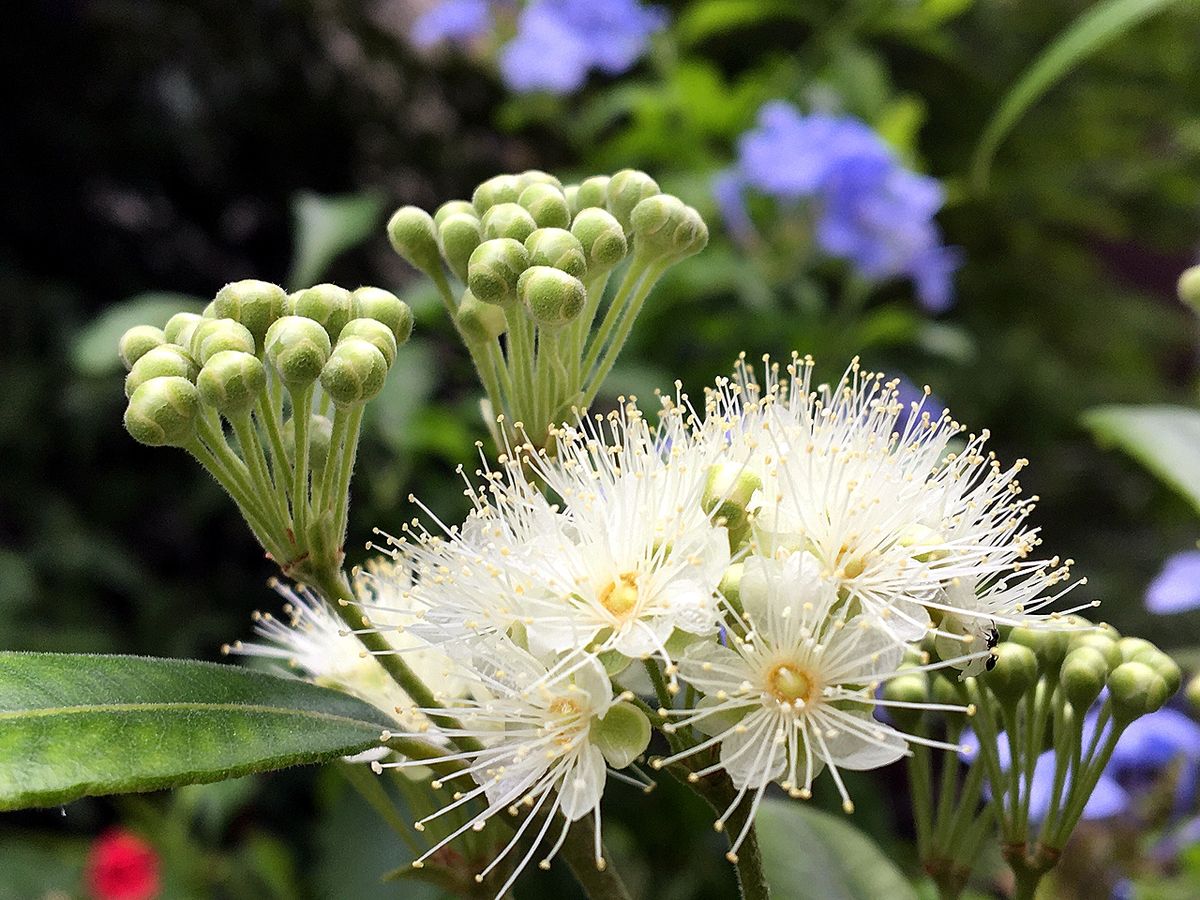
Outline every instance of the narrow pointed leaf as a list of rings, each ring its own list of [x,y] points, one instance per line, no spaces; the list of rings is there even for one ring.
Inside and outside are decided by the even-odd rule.
[[[329,760],[375,747],[389,717],[356,698],[297,680],[211,663],[139,657],[0,652],[0,810],[60,804],[84,796],[154,790]]]
[[[1110,405],[1089,410],[1083,417],[1084,424],[1093,432],[1102,444],[1118,446],[1172,488],[1188,499],[1196,510],[1200,511],[1200,411],[1191,408],[1161,405],[1130,406]]]

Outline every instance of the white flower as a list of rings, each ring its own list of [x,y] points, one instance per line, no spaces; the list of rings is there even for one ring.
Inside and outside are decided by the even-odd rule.
[[[414,629],[429,640],[458,640],[521,629],[534,653],[565,653],[586,648],[594,652],[615,651],[630,657],[659,656],[674,676],[665,644],[677,629],[694,635],[715,634],[718,624],[716,588],[731,559],[726,531],[702,505],[709,471],[720,449],[688,440],[682,409],[669,410],[655,429],[630,405],[619,412],[554,432],[555,457],[525,449],[520,457],[502,456],[499,470],[482,469],[483,489],[468,488],[475,507],[462,529],[443,528],[443,535],[430,535],[415,527],[407,529],[413,539],[395,542],[395,552],[407,558],[418,578],[410,594],[424,612]],[[530,481],[538,479],[562,504],[550,504]]]
[[[823,576],[823,564],[811,554],[798,551],[781,560],[753,558],[746,562],[740,592],[744,615],[731,614],[738,625],[727,632],[727,643],[703,642],[688,649],[679,663],[681,677],[705,696],[694,710],[664,712],[684,717],[670,727],[676,731],[691,724],[711,736],[692,747],[653,764],[657,769],[719,744],[719,761],[690,775],[695,780],[723,768],[739,793],[717,822],[719,827],[748,794],[754,794],[746,827],[730,846],[733,860],[767,786],[776,780],[794,797],[810,797],[813,779],[827,766],[849,813],[853,808],[839,769],[865,770],[888,764],[907,752],[908,741],[951,746],[904,734],[872,717],[873,708],[890,702],[875,698],[879,683],[899,673],[905,649],[874,615],[853,612],[857,605],[839,598],[837,585]],[[949,708],[929,703],[921,708]]]
[[[293,588],[277,581],[271,584],[285,600],[286,621],[265,613],[254,614],[254,630],[263,640],[224,645],[222,652],[284,661],[289,668],[299,672],[313,682],[350,693],[388,713],[401,724],[416,726],[418,722],[405,720],[403,711],[413,702],[373,656],[361,644],[326,602],[307,588]],[[390,560],[370,560],[364,570],[355,574],[354,591],[363,615],[363,630],[379,631],[422,679],[441,695],[462,694],[463,683],[452,676],[452,663],[445,653],[402,631],[403,626],[412,621],[412,614],[403,610],[403,592],[393,589],[406,581],[404,573]]]
[[[473,658],[463,662],[464,675],[473,683],[473,698],[448,702],[444,708],[416,711],[435,720],[445,713],[456,718],[462,727],[441,729],[447,737],[477,741],[480,749],[456,750],[436,759],[373,763],[375,770],[461,763],[459,773],[432,783],[435,789],[452,780],[470,777],[476,786],[456,791],[450,804],[415,824],[422,831],[428,822],[480,798],[486,807],[427,851],[413,863],[418,868],[439,849],[468,830],[480,831],[493,816],[525,806],[528,812],[511,840],[475,878],[481,882],[540,821],[528,850],[496,895],[503,896],[542,844],[560,812],[563,818],[559,833],[539,864],[545,869],[562,844],[572,823],[590,815],[595,819],[597,866],[605,865],[600,853],[600,802],[606,778],[606,762],[592,731],[614,704],[611,684],[602,665],[588,655],[569,656],[549,668],[535,657],[503,637],[477,644]],[[420,731],[405,736],[422,738]]]
[[[1037,531],[1025,525],[1034,501],[1021,496],[1017,477],[1025,460],[1004,469],[984,447],[989,434],[970,435],[961,449],[954,451],[963,428],[946,413],[931,414],[923,401],[912,404],[904,420],[896,382],[862,370],[856,360],[836,385],[812,385],[812,359],[794,356],[784,372],[768,362],[765,382],[760,387],[744,365],[737,382],[721,381],[709,395],[705,426],[695,439],[721,444],[761,479],[762,486],[753,499],[754,552],[769,556],[804,550],[819,560],[822,575],[877,616],[898,639],[916,641],[929,631],[977,651],[971,643],[997,623],[1027,624],[1028,615],[1058,598],[1041,596],[1042,589],[1067,577],[1057,560],[1037,562],[1026,559],[1038,542]],[[976,585],[987,600],[972,601],[956,586]]]

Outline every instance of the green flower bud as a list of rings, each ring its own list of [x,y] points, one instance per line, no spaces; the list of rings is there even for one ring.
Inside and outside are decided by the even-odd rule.
[[[471,255],[468,266],[468,287],[477,298],[483,302],[503,305],[515,301],[517,297],[517,281],[529,264],[528,253],[522,243],[510,238],[500,238],[483,242]]]
[[[125,394],[130,398],[141,385],[153,379],[168,376],[182,377],[190,381],[194,381],[199,369],[190,355],[181,347],[171,344],[166,344],[153,348],[142,355],[132,367],[125,380]]]
[[[124,424],[131,436],[140,443],[150,446],[186,446],[196,433],[196,421],[200,413],[200,399],[196,386],[186,378],[175,376],[165,376],[147,380],[134,391],[124,415]]]
[[[1157,711],[1170,696],[1167,683],[1154,669],[1142,662],[1127,662],[1121,664],[1110,673],[1107,681],[1114,718],[1120,724],[1126,724],[1143,715]]]
[[[515,203],[518,198],[523,187],[517,177],[512,175],[498,175],[483,182],[476,188],[472,196],[472,203],[479,214],[483,215],[493,206],[500,203]]]
[[[620,222],[626,233],[631,231],[631,216],[634,209],[642,200],[660,193],[659,185],[647,174],[637,170],[625,169],[612,176],[606,186],[606,208]],[[581,195],[589,183],[585,181],[581,186]]]
[[[290,388],[304,388],[317,380],[330,356],[331,344],[328,332],[320,323],[299,315],[289,315],[276,320],[268,330],[265,339],[265,353],[285,384]]]
[[[1177,286],[1178,295],[1181,301],[1200,311],[1200,264],[1189,268],[1180,275]]]
[[[561,189],[546,183],[537,183],[526,187],[519,196],[518,203],[529,212],[539,228],[566,228],[570,225],[571,217],[566,198]]]
[[[608,764],[615,769],[622,769],[634,762],[647,748],[651,735],[650,722],[643,712],[635,706],[626,702],[619,702],[612,705],[603,718],[593,721],[590,732],[591,740],[600,750]]]
[[[308,318],[321,324],[325,329],[331,341],[336,342],[342,329],[352,316],[352,304],[351,295],[348,290],[332,284],[320,284],[299,292],[295,298],[292,315]]]
[[[1124,660],[1116,641],[1104,630],[1077,632],[1071,635],[1068,645],[1069,651],[1081,647],[1091,647],[1099,651],[1105,658],[1110,670],[1121,664]]]
[[[563,188],[561,181],[555,176],[541,170],[531,169],[523,172],[516,176],[518,190],[522,192],[532,185],[545,185],[550,186],[561,192]]]
[[[440,258],[436,238],[436,230],[432,217],[425,211],[413,206],[406,206],[396,211],[388,222],[387,229],[389,238],[393,247],[398,254],[417,269],[426,273],[438,272],[441,268]]]
[[[446,217],[439,226],[439,244],[443,255],[453,273],[462,281],[466,281],[469,259],[471,254],[482,241],[481,223],[475,216],[458,213]]]
[[[1035,653],[1042,671],[1051,673],[1057,671],[1067,653],[1070,636],[1070,632],[1057,627],[1035,628],[1020,626],[1012,629],[1006,640],[1029,647]]]
[[[697,212],[674,196],[660,194],[644,200],[635,207],[631,215],[635,252],[655,258],[677,260],[697,253],[707,244],[708,234],[707,227]]]
[[[1108,661],[1102,653],[1094,647],[1082,646],[1070,651],[1063,661],[1059,674],[1059,682],[1066,697],[1076,711],[1081,715],[1087,711],[1095,701],[1104,685],[1110,669]]]
[[[327,462],[332,438],[332,421],[324,416],[313,414],[310,418],[308,434],[309,442],[309,466],[314,474],[322,472]],[[285,453],[290,467],[295,465],[295,422],[290,417],[281,430]]]
[[[1163,678],[1167,685],[1169,693],[1172,696],[1178,691],[1182,683],[1182,673],[1178,664],[1167,654],[1152,645],[1136,654],[1131,661],[1141,662],[1147,665]]]
[[[352,338],[361,338],[376,346],[383,354],[389,368],[394,364],[398,349],[395,337],[390,329],[382,323],[374,319],[365,317],[353,319],[343,328],[339,338],[339,342]]]
[[[478,221],[479,214],[471,202],[462,200],[453,200],[442,204],[434,213],[433,218],[435,226],[439,228],[448,217],[458,214],[465,214]]]
[[[732,548],[740,546],[749,534],[749,521],[748,506],[753,496],[762,486],[761,476],[739,463],[717,463],[709,469],[701,506],[715,523],[726,525]]]
[[[248,413],[266,384],[266,371],[261,361],[249,351],[225,350],[213,354],[201,370],[197,379],[197,385],[202,401],[222,414],[231,417]]]
[[[723,574],[718,586],[718,590],[733,608],[739,612],[743,609],[741,601],[741,582],[744,571],[744,563],[738,562],[730,565]]]
[[[221,318],[217,311],[217,308],[215,300],[207,302],[201,313],[201,317],[207,319],[212,319]]]
[[[588,270],[583,248],[579,240],[570,232],[560,228],[540,228],[529,235],[524,242],[532,266],[548,266],[559,269],[581,279],[586,275]]]
[[[510,238],[522,242],[537,228],[537,224],[527,210],[515,203],[502,203],[491,206],[481,219],[481,232],[484,239]]]
[[[1029,690],[1036,682],[1038,673],[1037,660],[1032,650],[1025,646],[1009,642],[1003,642],[994,647],[995,666],[980,677],[989,689],[1003,702],[1013,703]]]
[[[563,194],[567,204],[569,213],[572,220],[579,210],[578,201],[579,185],[572,184],[563,187]]]
[[[286,314],[285,305],[288,296],[281,286],[259,280],[243,280],[225,285],[217,294],[213,302],[216,317],[233,319],[247,328],[252,335],[257,345],[261,346],[270,325],[277,319]]]
[[[607,211],[600,208],[588,207],[578,213],[571,227],[571,232],[582,245],[590,272],[596,274],[611,270],[626,256],[628,246],[624,231],[619,222]]]
[[[245,326],[230,318],[205,319],[198,325],[193,333],[190,350],[192,357],[202,366],[215,354],[223,351],[234,350],[254,354],[256,349],[255,337]]]
[[[608,201],[608,191],[610,180],[609,176],[594,176],[586,179],[579,184],[572,207],[572,213],[577,214],[583,210],[591,208],[597,208],[606,209]]]
[[[183,312],[174,315],[168,320],[163,330],[165,343],[176,344],[185,348],[189,346],[192,334],[197,326],[202,321],[202,317],[193,313]]]
[[[352,293],[352,314],[354,318],[372,318],[386,325],[396,338],[397,346],[401,346],[407,342],[413,330],[413,315],[409,306],[393,294],[385,290],[374,287],[361,287]]]
[[[930,673],[929,686],[933,702],[946,705],[962,704],[962,699],[956,686],[958,675],[948,670],[943,669]]]
[[[162,329],[148,325],[138,325],[127,330],[120,339],[118,346],[118,354],[120,359],[127,371],[131,370],[134,364],[149,351],[165,343],[164,333]]]
[[[468,289],[463,293],[457,313],[457,319],[460,329],[469,342],[482,343],[496,339],[507,330],[507,321],[503,310],[494,305],[483,303]]]
[[[1122,637],[1117,642],[1117,646],[1121,653],[1124,662],[1132,661],[1142,653],[1149,650],[1157,650],[1154,644],[1144,639],[1135,637]]]
[[[883,700],[891,702],[914,703],[927,703],[929,698],[929,686],[927,677],[918,671],[899,675],[889,680],[883,687]],[[902,730],[911,732],[917,728],[924,711],[920,709],[890,706],[886,708],[888,717]]]
[[[383,389],[388,369],[387,362],[382,352],[375,346],[362,338],[352,337],[337,344],[320,374],[322,386],[336,405],[347,406],[366,402],[374,398]]]
[[[1185,696],[1194,713],[1195,712],[1200,712],[1200,673],[1190,679],[1185,691]]]
[[[532,266],[521,274],[518,283],[518,292],[528,312],[540,326],[561,326],[571,321],[581,312],[586,300],[586,292],[580,280],[560,270],[546,266]]]

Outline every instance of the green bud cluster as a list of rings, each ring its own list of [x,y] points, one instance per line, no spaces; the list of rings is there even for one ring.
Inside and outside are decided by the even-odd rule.
[[[352,291],[326,283],[290,294],[267,282],[248,280],[225,285],[201,315],[183,312],[172,316],[163,329],[139,324],[121,337],[117,351],[128,371],[124,386],[129,402],[124,418],[127,430],[140,444],[182,447],[194,455],[233,497],[260,542],[287,573],[337,570],[344,536],[349,476],[353,466],[364,405],[381,391],[401,345],[409,339],[414,321],[409,306],[391,293],[371,286]],[[408,234],[422,215],[401,217],[400,232]]]
[[[498,425],[506,429],[505,440],[545,446],[551,441],[554,427],[575,408],[589,405],[614,364],[652,287],[668,268],[705,247],[708,230],[697,212],[672,195],[664,194],[651,176],[632,169],[564,185],[552,175],[535,170],[494,176],[477,186],[470,199],[444,202],[433,215],[411,206],[396,211],[387,227],[395,251],[434,281],[472,358],[487,395],[494,436],[502,443]],[[623,268],[615,291],[605,296],[611,276]],[[452,288],[449,275],[461,284]]]

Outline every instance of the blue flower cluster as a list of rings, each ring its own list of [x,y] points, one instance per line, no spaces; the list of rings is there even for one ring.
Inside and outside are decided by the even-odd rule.
[[[748,236],[753,230],[744,203],[744,192],[749,188],[783,203],[811,203],[815,213],[815,242],[824,253],[850,261],[862,276],[874,280],[903,276],[913,278],[921,304],[934,313],[948,308],[953,300],[953,276],[960,262],[958,250],[944,246],[934,216],[944,203],[944,190],[937,180],[907,170],[877,134],[857,118],[819,114],[805,115],[789,103],[775,100],[762,106],[756,127],[740,138],[736,165],[719,176],[713,189],[731,232]]]
[[[1147,590],[1145,601],[1148,609],[1154,613],[1165,614],[1189,611],[1200,607],[1200,550],[1190,550],[1170,557]]]
[[[646,7],[636,0],[532,0],[521,9],[516,22],[516,35],[500,50],[499,67],[507,87],[518,92],[547,91],[564,95],[580,88],[593,68],[611,76],[628,70],[645,53],[650,37],[666,25],[666,16],[658,7]],[[513,7],[511,0],[444,0],[416,21],[412,39],[421,47],[444,41],[464,43],[489,33],[493,26],[493,13],[500,7]]]

